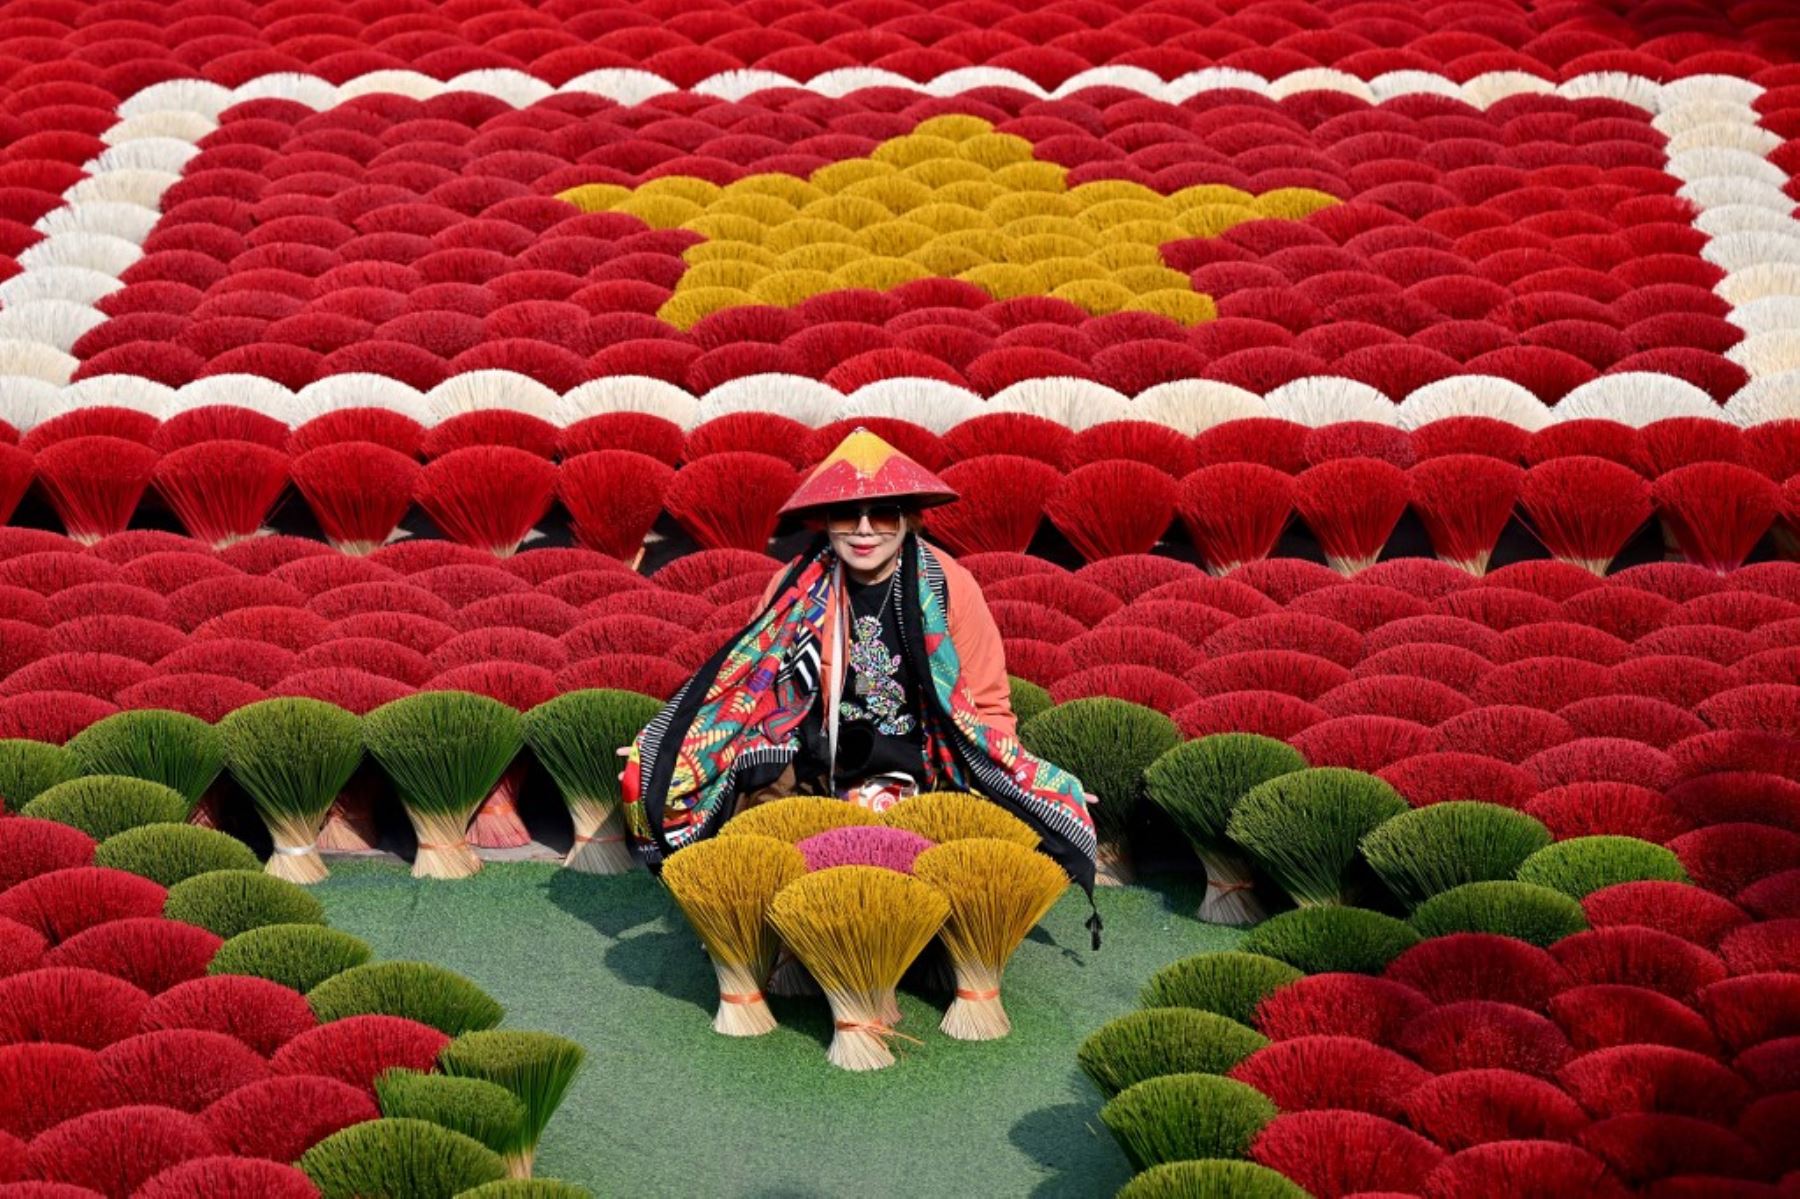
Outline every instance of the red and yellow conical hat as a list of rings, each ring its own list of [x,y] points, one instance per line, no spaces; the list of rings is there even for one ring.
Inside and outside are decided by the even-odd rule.
[[[957,500],[959,494],[936,475],[867,429],[857,428],[813,469],[779,511],[786,513],[841,504],[888,499],[907,499],[924,508]]]

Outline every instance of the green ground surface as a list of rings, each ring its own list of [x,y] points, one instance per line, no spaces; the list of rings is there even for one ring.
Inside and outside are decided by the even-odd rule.
[[[1015,957],[1005,985],[1015,1032],[1002,1041],[968,1045],[937,1031],[942,1008],[935,996],[902,993],[903,1031],[922,1039],[890,1070],[854,1075],[826,1065],[829,1016],[823,1000],[774,1000],[783,1027],[766,1037],[735,1041],[709,1031],[716,990],[703,952],[658,884],[644,874],[597,878],[537,863],[493,863],[472,880],[417,882],[393,862],[336,862],[330,880],[316,888],[333,925],[370,940],[380,958],[428,960],[468,975],[507,1006],[506,1027],[556,1031],[586,1046],[589,1064],[543,1140],[537,1173],[583,1183],[601,1196],[770,1199],[1031,1197],[1038,1199],[1109,1196],[1129,1177],[1128,1164],[1096,1120],[1097,1095],[1074,1065],[1074,1048],[1091,1029],[1130,1008],[1151,971],[1185,954],[1231,947],[1239,934],[1192,919],[1199,888],[1188,882],[1100,891],[1106,934],[1102,952],[1089,952],[1085,900],[1072,889]]]

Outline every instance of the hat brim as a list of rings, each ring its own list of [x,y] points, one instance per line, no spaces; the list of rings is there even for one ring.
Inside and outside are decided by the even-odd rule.
[[[937,475],[868,431],[858,428],[808,474],[778,511],[783,515],[810,509],[883,500],[909,502],[923,508],[956,500],[958,493]]]
[[[802,520],[822,520],[829,509],[851,505],[892,501],[921,511],[951,503],[960,498],[959,493],[947,492],[901,492],[863,495],[816,503],[790,504],[780,509],[780,515],[797,517]]]

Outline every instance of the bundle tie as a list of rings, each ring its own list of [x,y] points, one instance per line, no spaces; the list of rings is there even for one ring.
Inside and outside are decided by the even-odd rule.
[[[316,841],[302,846],[274,846],[275,854],[283,856],[300,856],[310,853],[316,852]]]
[[[897,1039],[921,1046],[923,1041],[901,1032],[889,1025],[870,1021],[834,1021],[834,1027],[839,1032],[860,1032],[876,1037],[885,1044],[891,1039]]]
[[[423,850],[448,850],[467,846],[468,842],[464,839],[454,843],[433,843],[417,842],[417,848]]]
[[[974,990],[957,987],[955,991],[955,996],[960,999],[972,1001],[986,1001],[996,999],[1001,995],[999,987],[983,990]]]
[[[755,1004],[763,1001],[764,997],[761,991],[754,991],[749,993],[740,994],[734,993],[720,993],[721,1002],[743,1005]]]
[[[1254,883],[1243,881],[1228,883],[1223,883],[1209,879],[1207,883],[1208,888],[1217,890],[1223,895],[1228,895],[1232,893],[1253,889]]]
[[[613,843],[625,841],[627,837],[623,834],[614,836],[592,836],[580,834],[574,834],[574,840],[576,844],[595,843]]]

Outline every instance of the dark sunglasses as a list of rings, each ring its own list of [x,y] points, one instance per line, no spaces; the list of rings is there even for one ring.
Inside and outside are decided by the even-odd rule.
[[[841,505],[827,508],[824,513],[824,522],[828,531],[835,533],[851,533],[856,531],[865,515],[872,532],[886,534],[898,532],[904,524],[905,510],[901,505],[893,503],[874,503],[865,505]]]

